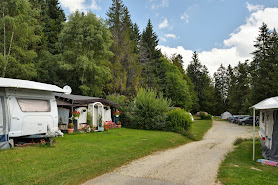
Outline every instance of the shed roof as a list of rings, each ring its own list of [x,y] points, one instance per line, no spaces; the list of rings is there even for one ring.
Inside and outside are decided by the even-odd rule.
[[[43,83],[32,81],[18,79],[4,78],[0,78],[0,87],[13,88],[18,88],[29,89],[40,90],[47,91],[60,92],[65,93],[65,90],[55,85],[54,85]]]
[[[96,102],[99,102],[107,104],[113,106],[119,106],[121,105],[114,102],[101,98],[96,97],[92,97],[79,95],[68,94],[58,93],[54,93],[54,94],[58,99],[63,98],[61,99],[66,99],[70,101],[71,101],[72,104],[88,104]]]
[[[258,110],[265,109],[278,109],[278,96],[276,97],[274,97],[268,98],[252,106],[251,108],[260,109]]]

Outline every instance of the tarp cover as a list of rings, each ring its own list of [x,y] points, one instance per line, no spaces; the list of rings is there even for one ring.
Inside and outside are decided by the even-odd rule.
[[[8,126],[7,111],[6,100],[4,96],[2,94],[0,89],[0,149],[5,149],[10,148],[9,144],[8,131]]]
[[[226,111],[227,112],[222,113],[220,117],[222,119],[227,119],[228,117],[232,117],[232,114],[230,112]]]
[[[272,97],[264,100],[252,106],[251,108],[260,109],[258,110],[269,109],[277,109],[278,107],[278,96],[276,97]]]
[[[271,149],[265,145],[265,142],[261,140],[261,144],[263,148],[263,154],[264,158],[270,160],[278,162],[278,112],[277,110],[273,112],[274,122],[273,129],[272,140],[271,138],[272,145]]]

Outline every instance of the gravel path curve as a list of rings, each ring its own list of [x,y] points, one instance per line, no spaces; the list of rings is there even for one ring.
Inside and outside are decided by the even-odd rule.
[[[155,153],[146,157],[134,161],[127,165],[121,167],[110,173],[100,176],[85,183],[87,185],[93,184],[96,185],[137,185],[141,184],[160,185],[175,185],[179,184],[202,185],[208,185],[219,184],[216,182],[217,172],[220,164],[227,153],[233,149],[233,141],[238,137],[252,137],[252,127],[248,126],[241,126],[223,121],[214,121],[212,128],[209,130],[201,141],[194,142],[181,146],[177,148]]]

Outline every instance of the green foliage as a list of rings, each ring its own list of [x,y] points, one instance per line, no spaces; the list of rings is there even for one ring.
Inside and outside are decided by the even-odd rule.
[[[114,57],[111,59],[111,63],[110,67],[112,74],[111,81],[107,84],[107,88],[108,92],[124,94],[130,96],[134,95],[138,89],[140,75],[141,73],[141,67],[137,62],[138,58],[137,49],[137,38],[138,32],[136,30],[136,26],[133,25],[130,18],[130,14],[127,8],[121,0],[113,0],[112,6],[109,9],[106,14],[108,18],[107,21],[108,24],[113,37],[113,42],[110,50],[114,53]]]
[[[172,99],[172,104],[177,107],[185,108],[187,110],[191,110],[192,104],[190,93],[187,85],[187,81],[184,79],[182,74],[175,65],[171,64],[167,59],[161,57],[159,63],[160,61],[160,64],[158,70],[160,82],[159,84],[160,88],[163,92],[165,97]]]
[[[59,40],[58,44],[59,50],[62,53],[60,57],[59,62],[61,72],[59,75],[64,81],[64,83],[68,83],[72,88],[74,93],[80,93],[84,95],[95,96],[101,96],[106,83],[111,79],[111,73],[109,67],[109,59],[113,54],[108,50],[112,43],[111,34],[104,22],[94,14],[89,12],[86,15],[77,11],[69,16],[69,21],[64,24],[64,27],[59,36]]]
[[[171,101],[168,99],[164,98],[162,93],[157,93],[157,91],[150,88],[140,88],[138,92],[137,91],[137,95],[134,99],[134,103],[133,101],[131,107],[132,108],[131,113],[131,118],[132,122],[130,126],[134,128],[150,130],[153,130],[160,129],[163,124],[165,124],[166,113],[169,109],[170,104],[171,106]]]
[[[167,114],[165,129],[169,131],[175,131],[175,129],[179,128],[183,128],[184,130],[188,130],[190,128],[192,121],[190,113],[189,113],[182,109],[176,109],[169,111]]]
[[[212,116],[209,114],[204,113],[206,112],[200,112],[200,116],[201,120],[212,120]]]
[[[1,16],[0,21],[0,30],[2,34],[0,38],[0,65],[1,77],[17,78],[26,79],[30,79],[36,76],[36,70],[34,66],[34,60],[37,56],[35,50],[41,38],[41,25],[40,27],[36,18],[39,14],[39,10],[33,8],[28,0],[10,0],[8,1],[2,1],[0,11]]]
[[[249,114],[249,108],[251,105],[251,101],[250,103],[251,96],[250,79],[249,66],[247,62],[243,63],[238,62],[240,63],[233,69],[232,70],[230,75],[231,75],[228,100],[228,111],[234,114]]]
[[[194,85],[198,100],[198,104],[200,105],[199,109],[206,111],[210,111],[210,112],[214,113],[215,105],[215,91],[210,79],[207,67],[206,66],[201,64],[199,60],[198,55],[195,51],[192,56],[192,60],[190,63],[187,68],[187,74],[188,76],[191,80]],[[199,110],[195,108],[197,107],[193,107],[193,112],[197,112]]]

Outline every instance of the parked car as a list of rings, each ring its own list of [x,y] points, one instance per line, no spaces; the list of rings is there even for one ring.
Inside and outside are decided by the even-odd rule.
[[[249,116],[251,117],[246,117],[241,120],[239,120],[239,125],[244,125],[251,124],[252,126],[253,122],[253,116]],[[259,125],[259,117],[256,117],[255,125]]]
[[[232,122],[232,120],[235,118],[233,117],[229,117],[228,116],[227,121]]]
[[[234,117],[233,121],[231,122],[238,124],[240,118],[238,117]]]

